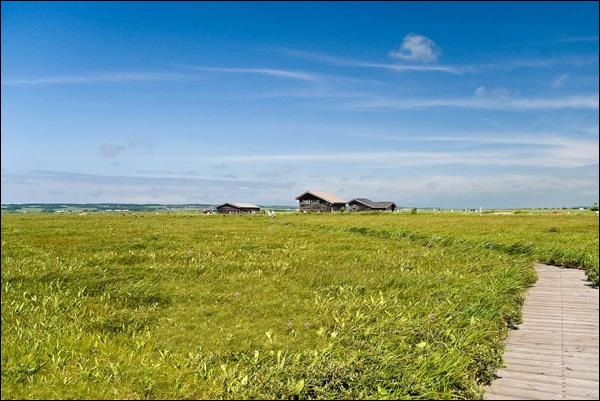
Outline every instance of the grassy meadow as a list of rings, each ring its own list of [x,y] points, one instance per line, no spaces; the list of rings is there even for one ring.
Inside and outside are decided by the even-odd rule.
[[[391,215],[377,213],[325,215],[319,218],[319,226],[323,228],[361,233],[367,235],[392,238],[405,237],[424,244],[439,243],[450,246],[460,244],[478,248],[496,249],[511,254],[529,255],[535,261],[571,268],[581,268],[585,270],[589,279],[594,285],[598,287],[598,249],[599,245],[598,226],[598,217],[593,212],[571,213],[554,211],[509,215],[474,214],[466,215],[462,213],[430,213]],[[305,223],[302,215],[288,215],[290,222]]]
[[[280,214],[272,220],[263,215],[229,216],[191,214],[115,214],[59,215],[42,213],[33,215],[2,214],[2,398],[335,398],[446,399],[477,398],[502,362],[503,342],[509,325],[519,322],[524,290],[535,281],[533,260],[556,261],[586,267],[591,281],[598,278],[598,217],[591,215],[480,216],[441,214],[352,214],[314,215]]]

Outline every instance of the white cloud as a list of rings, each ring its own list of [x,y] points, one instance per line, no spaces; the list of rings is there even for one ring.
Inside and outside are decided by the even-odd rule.
[[[475,91],[475,95],[479,97],[483,97],[487,96],[494,97],[506,97],[511,95],[512,91],[509,89],[505,87],[499,87],[492,89],[491,90],[484,86],[479,86]]]
[[[581,109],[598,110],[598,95],[590,95],[572,96],[557,98],[519,98],[503,95],[501,96],[487,97],[483,96],[456,98],[402,99],[398,98],[365,96],[361,99],[339,104],[339,109],[366,111],[383,111],[437,108],[443,107],[450,108],[480,109],[493,110],[516,111],[571,109]]]
[[[450,173],[380,176],[372,176],[365,180],[354,180],[350,186],[338,177],[327,177],[319,185],[325,188],[340,188],[345,191],[338,194],[353,198],[359,194],[378,199],[392,199],[401,207],[435,207],[458,208],[473,207],[496,208],[519,207],[559,207],[565,204],[570,205],[591,204],[598,196],[597,174],[593,174],[594,166],[588,166],[584,172],[565,170],[560,175],[544,173],[530,174],[504,173],[459,175]]]
[[[14,79],[2,81],[2,86],[30,86],[53,85],[90,84],[99,83],[128,83],[158,81],[181,82],[196,80],[205,78],[205,75],[185,73],[150,72],[118,72],[116,73],[99,73],[76,75],[35,78]],[[270,76],[280,78],[312,82],[330,80],[343,81],[353,83],[365,83],[377,85],[382,83],[376,80],[356,78],[333,75],[319,74],[310,72],[270,68],[238,68],[176,65],[189,70],[208,72],[239,74],[252,74]]]
[[[598,163],[598,141],[555,140],[549,146],[545,146],[543,139],[532,139],[529,143],[541,145],[534,149],[524,149],[517,147],[510,149],[489,149],[429,151],[356,151],[324,153],[302,153],[226,156],[203,159],[207,161],[248,164],[264,163],[315,162],[342,164],[367,164],[371,166],[389,167],[408,166],[430,166],[451,165],[490,166],[569,167],[577,167]],[[454,140],[467,140],[464,138],[454,138]],[[502,143],[502,141],[491,142],[490,143]]]
[[[599,127],[597,123],[596,125],[580,128],[580,131],[584,133],[591,134],[599,135]]]
[[[373,79],[363,79],[336,75],[324,74],[303,71],[269,68],[250,68],[228,67],[216,67],[185,65],[176,65],[179,67],[194,70],[220,73],[243,74],[248,74],[263,75],[281,78],[312,82],[323,81],[338,81],[354,83],[365,83],[377,85],[381,85],[381,82]]]
[[[571,147],[575,146],[588,147],[593,147],[598,146],[597,140],[582,139],[554,134],[542,133],[528,133],[512,132],[509,134],[501,132],[475,132],[467,134],[428,135],[430,134],[408,135],[374,134],[352,134],[347,136],[368,138],[369,139],[400,142],[456,142],[471,143],[481,145],[498,144],[518,146],[523,145],[548,146]]]
[[[280,204],[297,205],[294,197],[305,190],[317,186],[333,191],[345,197],[366,196],[379,200],[391,199],[401,206],[426,206],[455,208],[470,207],[533,207],[590,204],[598,199],[598,164],[581,168],[543,171],[528,173],[497,172],[491,173],[471,171],[468,175],[445,167],[437,172],[403,173],[404,169],[381,171],[375,174],[358,166],[353,171],[369,174],[363,179],[349,181],[337,174],[320,174],[315,178],[300,172],[293,184],[277,183],[271,178],[269,182],[233,180],[186,179],[170,177],[140,177],[112,176],[51,171],[37,171],[17,174],[2,172],[2,203],[44,202],[49,203],[77,202],[82,203],[101,202],[124,203],[209,203],[216,204],[226,201],[237,200],[266,205]]]
[[[2,174],[2,203],[28,203],[32,202],[53,203],[73,202],[82,203],[104,202],[119,203],[205,203],[217,204],[227,201],[244,201],[258,203],[263,200],[259,194],[268,194],[268,196],[284,198],[288,196],[290,184],[251,180],[191,178],[186,177],[118,176],[57,171],[38,170],[19,174]]]
[[[295,57],[330,65],[363,68],[368,68],[389,70],[399,72],[442,72],[456,74],[462,73],[458,67],[443,65],[409,65],[399,64],[381,63],[334,56],[326,54],[292,49],[282,49],[283,53]]]
[[[121,72],[119,73],[106,73],[62,76],[39,78],[30,78],[9,80],[1,82],[3,86],[23,86],[46,85],[77,84],[96,83],[123,83],[153,81],[184,81],[196,78],[196,77],[182,74],[158,72]]]
[[[566,65],[577,67],[593,65],[598,63],[598,56],[577,55],[549,58],[517,59],[503,59],[493,62],[481,63],[466,65],[446,65],[402,64],[382,63],[335,56],[327,54],[309,51],[283,48],[278,48],[277,51],[289,56],[295,57],[328,65],[353,67],[360,68],[372,68],[389,70],[399,72],[442,72],[454,74],[463,74],[467,73],[474,74],[489,70],[500,70],[511,71],[516,69],[529,68],[533,69],[538,68],[550,68],[558,66],[563,67]]]
[[[343,128],[340,134],[347,137],[363,137],[369,139],[369,146],[376,146],[377,150],[320,152],[282,153],[214,156],[204,161],[237,164],[247,164],[316,163],[337,165],[341,168],[349,163],[360,169],[368,167],[388,168],[408,166],[444,166],[448,165],[512,167],[563,168],[581,167],[598,163],[598,138],[575,137],[550,133],[524,132],[486,132],[418,134],[413,135],[386,133],[364,133],[371,130],[359,129],[349,133]],[[382,150],[378,140],[411,143],[423,143],[415,150],[409,150],[415,145],[405,146],[404,144],[387,146]],[[433,142],[442,145],[442,150],[427,150]],[[191,158],[188,162],[198,162]]]
[[[486,87],[484,86],[479,86],[475,91],[475,95],[478,96],[485,96],[487,92]]]
[[[553,88],[557,89],[561,87],[568,81],[569,77],[569,75],[567,74],[563,74],[553,79],[552,83],[551,84],[552,88]]]
[[[290,70],[267,68],[241,68],[219,67],[197,66],[182,66],[182,67],[194,70],[225,73],[244,74],[253,74],[273,76],[275,77],[292,79],[306,81],[317,81],[323,78],[321,75],[308,72]]]
[[[437,45],[432,40],[425,36],[413,33],[406,35],[401,45],[400,49],[394,50],[389,53],[390,56],[396,58],[404,60],[424,62],[427,63],[436,62],[441,54],[441,51]]]
[[[579,36],[564,38],[557,41],[557,43],[563,43],[582,42],[591,42],[598,41],[599,39],[598,35],[594,36]]]

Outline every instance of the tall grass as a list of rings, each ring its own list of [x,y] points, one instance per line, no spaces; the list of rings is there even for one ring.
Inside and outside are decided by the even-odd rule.
[[[502,362],[503,342],[509,325],[518,322],[524,291],[536,277],[528,256],[441,242],[418,242],[411,238],[365,235],[359,230],[332,231],[260,216],[207,216],[197,215],[57,216],[43,215],[2,215],[2,398],[445,398],[478,398],[482,387]],[[320,215],[302,221],[320,225]]]
[[[507,216],[483,216],[455,214],[424,214],[417,216],[397,214],[369,214],[339,215],[339,216],[318,215],[318,221],[312,216],[292,215],[286,216],[286,221],[295,224],[308,224],[321,229],[337,230],[343,232],[356,232],[372,236],[392,238],[407,238],[422,245],[433,244],[449,246],[463,246],[480,249],[492,249],[512,255],[529,256],[532,260],[568,268],[579,268],[585,270],[589,280],[593,285],[598,286],[598,218],[593,214],[568,215],[558,215],[550,214]]]

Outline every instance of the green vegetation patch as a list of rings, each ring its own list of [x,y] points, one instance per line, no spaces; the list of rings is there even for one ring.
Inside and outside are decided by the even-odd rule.
[[[599,259],[598,254],[598,219],[595,214],[585,213],[571,215],[550,213],[529,215],[478,215],[446,212],[421,214],[417,216],[387,213],[371,214],[321,215],[316,219],[311,216],[295,215],[286,215],[285,220],[292,224],[312,225],[313,227],[344,232],[357,232],[366,235],[391,238],[407,238],[422,245],[435,244],[449,246],[462,246],[481,249],[492,249],[512,255],[530,256],[531,260],[568,268],[580,268],[586,271],[587,277],[593,285],[598,286]]]
[[[274,221],[263,216],[103,215],[2,215],[2,398],[444,398],[476,398],[502,362],[503,342],[509,325],[519,322],[524,290],[535,280],[530,253],[499,250],[492,246],[471,246],[472,237],[458,240],[404,235],[388,235],[399,228],[395,215],[278,216]],[[426,214],[403,217],[419,220]],[[561,233],[569,229],[555,222]]]

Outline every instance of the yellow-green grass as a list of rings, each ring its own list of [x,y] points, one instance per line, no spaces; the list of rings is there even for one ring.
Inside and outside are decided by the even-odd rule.
[[[405,237],[425,244],[433,242],[450,246],[458,243],[480,248],[496,249],[511,254],[529,255],[532,260],[572,268],[581,268],[585,270],[589,280],[598,287],[598,217],[593,213],[579,213],[569,215],[565,213],[541,213],[529,215],[482,215],[444,212],[446,213],[424,213],[415,215],[396,213],[351,213],[332,215],[320,215],[317,223],[313,217],[304,215],[285,215],[286,221],[297,224],[314,224],[318,227],[337,230],[361,232],[365,234],[392,238]]]
[[[421,224],[424,231],[437,221],[450,234],[452,225],[469,240],[470,223],[449,222],[423,216],[373,215],[278,215],[273,221],[263,216],[207,216],[194,214],[62,215],[2,215],[2,398],[472,398],[481,396],[481,384],[489,381],[501,362],[507,326],[519,321],[523,292],[536,279],[529,255],[458,241],[420,241],[408,236],[382,235],[359,228],[395,230]],[[597,225],[588,227],[588,235],[597,237]],[[555,223],[561,231],[573,226],[569,223]]]

